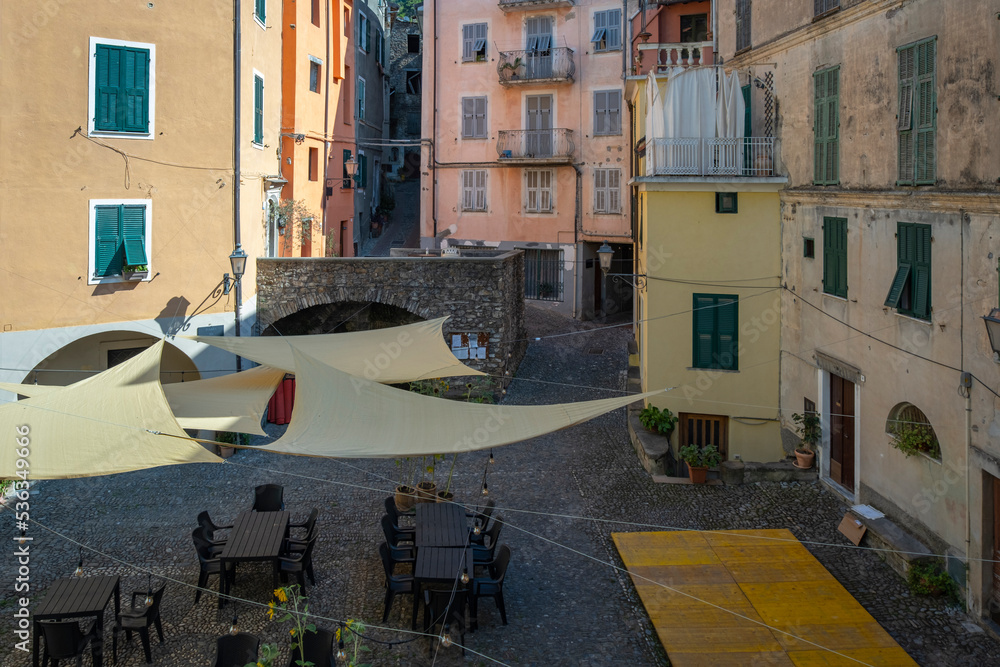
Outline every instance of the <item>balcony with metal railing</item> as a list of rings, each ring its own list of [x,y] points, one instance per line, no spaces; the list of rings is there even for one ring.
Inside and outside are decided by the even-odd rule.
[[[569,7],[574,5],[574,0],[499,0],[498,4],[500,9],[505,12],[524,10],[530,10]]]
[[[541,129],[499,130],[498,135],[497,149],[499,161],[507,163],[530,164],[571,163],[575,148],[572,130],[560,128],[554,129]]]
[[[572,48],[558,47],[542,51],[536,50],[501,51],[497,68],[499,77],[499,82],[503,85],[518,85],[538,83],[562,83],[574,81],[575,67]]]
[[[736,177],[771,177],[779,175],[775,170],[775,138],[753,137],[734,137],[730,138],[653,138],[651,147],[647,147],[646,176],[713,176]]]

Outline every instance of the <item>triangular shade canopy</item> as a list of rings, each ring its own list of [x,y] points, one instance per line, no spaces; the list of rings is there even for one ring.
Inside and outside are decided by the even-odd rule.
[[[442,328],[447,317],[437,319],[391,328],[347,333],[293,336],[237,337],[192,336],[186,337],[230,352],[256,362],[292,373],[296,372],[292,349],[296,348],[323,363],[349,374],[388,384],[454,376],[486,375],[460,363],[445,342]]]
[[[567,404],[528,406],[491,405],[457,402],[398,389],[349,375],[327,365],[297,349],[292,349],[296,365],[296,399],[291,420],[284,435],[275,442],[259,447],[266,450],[309,456],[366,458],[371,457],[404,457],[480,450],[525,440],[583,422],[662,391]]]
[[[159,382],[160,360],[163,342],[159,341],[142,353],[113,368],[68,387],[61,387],[32,398],[0,406],[0,428],[13,436],[28,430],[19,446],[0,447],[0,479],[16,479],[18,470],[17,460],[26,458],[28,479],[55,479],[103,475],[182,463],[222,461],[196,442],[191,441],[174,418]]]

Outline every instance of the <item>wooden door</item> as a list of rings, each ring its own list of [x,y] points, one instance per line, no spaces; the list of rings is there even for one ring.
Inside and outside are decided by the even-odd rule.
[[[855,480],[854,462],[855,458],[854,435],[854,384],[846,379],[830,374],[830,478],[853,492]]]
[[[992,476],[993,496],[993,547],[991,559],[993,560],[993,574],[992,597],[995,608],[1000,608],[1000,479]]]
[[[531,157],[547,157],[552,155],[552,95],[533,95],[526,97],[527,143],[526,156]]]

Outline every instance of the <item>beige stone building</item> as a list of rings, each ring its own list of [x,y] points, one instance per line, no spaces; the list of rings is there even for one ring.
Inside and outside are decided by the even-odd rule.
[[[4,191],[0,208],[0,379],[63,385],[114,365],[168,333],[233,333],[239,289],[225,289],[224,275],[231,272],[229,257],[239,241],[250,259],[242,283],[242,330],[248,336],[255,321],[255,258],[265,253],[264,201],[279,191],[277,156],[281,69],[280,1],[274,0],[241,1],[239,77],[235,77],[234,6],[189,0],[167,3],[92,3],[79,0],[44,3],[4,3],[0,9],[0,35],[6,54],[0,65],[5,94],[0,101],[0,159]],[[231,355],[205,353],[178,338],[165,359],[164,381],[192,380],[236,367]],[[234,89],[240,83],[238,133]]]
[[[1000,559],[1000,448],[999,371],[981,318],[997,305],[997,255],[1000,251],[1000,195],[997,184],[1000,143],[996,133],[998,5],[976,1],[888,0],[723,0],[718,4],[719,52],[726,66],[749,70],[757,87],[773,92],[776,136],[790,182],[781,195],[783,285],[780,406],[789,439],[791,414],[814,408],[822,417],[823,434],[818,459],[822,479],[849,500],[873,505],[946,559],[950,573],[964,584],[964,564],[969,563],[970,602],[976,616],[988,616],[1000,602],[1000,580],[988,560]]]

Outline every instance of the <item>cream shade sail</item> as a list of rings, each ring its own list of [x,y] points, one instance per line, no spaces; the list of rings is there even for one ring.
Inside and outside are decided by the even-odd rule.
[[[482,375],[486,374],[461,364],[444,341],[443,324],[449,318],[445,317],[398,327],[348,333],[293,336],[233,337],[191,336],[185,337],[225,350],[256,362],[292,373],[296,372],[292,351],[293,347],[323,363],[349,374],[388,384],[444,377]]]
[[[222,462],[219,458],[188,438],[172,414],[159,380],[160,363],[163,341],[159,341],[137,356],[108,370],[67,387],[54,388],[30,399],[0,405],[0,427],[13,438],[17,432],[27,439],[26,467],[28,479],[50,479],[95,476],[145,469],[165,465],[199,462]],[[0,446],[0,479],[17,478],[19,452],[22,447]]]
[[[567,404],[520,406],[476,404],[446,400],[390,387],[362,378],[351,376],[325,364],[297,349],[292,350],[296,365],[296,398],[290,422],[284,436],[260,449],[299,455],[354,458],[418,456],[480,450],[525,440],[577,424],[663,391]]]
[[[266,435],[261,426],[265,408],[278,383],[285,376],[285,371],[264,366],[259,366],[246,371],[208,379],[162,385],[163,392],[176,419],[182,428],[196,430],[231,431],[256,435]],[[26,385],[10,383],[0,383],[0,389],[31,397],[41,396],[63,387],[47,385]]]

